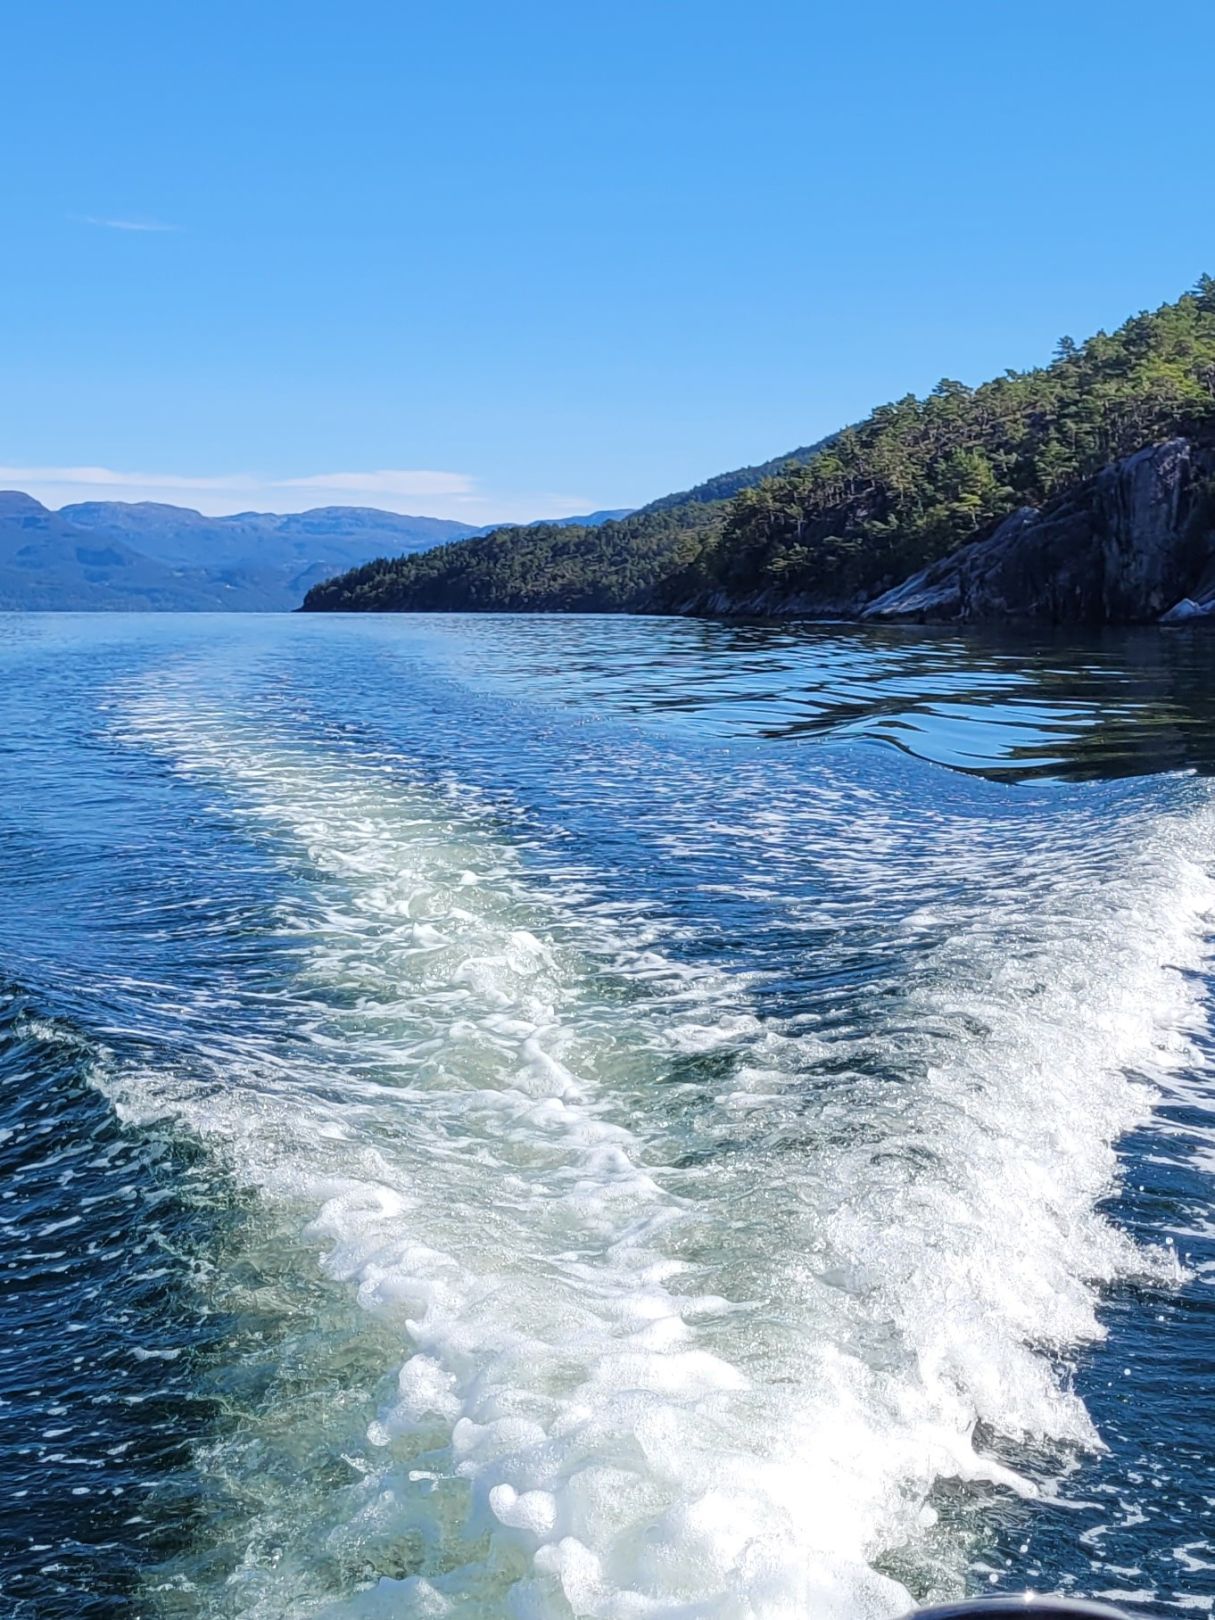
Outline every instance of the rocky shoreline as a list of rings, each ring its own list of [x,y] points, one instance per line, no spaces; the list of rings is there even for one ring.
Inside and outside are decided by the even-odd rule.
[[[1114,463],[1074,491],[1040,507],[1021,507],[991,531],[871,598],[832,601],[768,589],[739,600],[720,592],[679,604],[677,612],[716,616],[849,618],[867,622],[1088,624],[1215,623],[1215,446],[1176,436]]]
[[[1034,620],[1058,623],[1172,623],[1207,617],[1215,612],[1215,450],[1177,437],[1114,463],[1076,491],[1042,508],[1023,507],[1004,520],[989,536],[964,547],[867,603],[859,615],[865,620],[926,619],[962,622]]]

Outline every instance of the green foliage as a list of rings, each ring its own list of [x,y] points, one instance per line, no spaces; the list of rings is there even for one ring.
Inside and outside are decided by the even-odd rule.
[[[304,602],[305,610],[378,611],[641,611],[651,601],[663,581],[678,573],[721,525],[723,510],[692,503],[677,509],[640,513],[592,528],[543,524],[499,529],[489,535],[393,560],[379,560],[312,588]]]
[[[1137,315],[1113,334],[1099,333],[1081,346],[1063,338],[1049,367],[1010,373],[974,389],[945,380],[924,400],[909,396],[874,411],[866,420],[840,434],[829,451],[737,495],[706,571],[729,594],[740,595],[769,583],[838,605],[894,582],[982,533],[1022,505],[1039,505],[1087,480],[1105,465],[1155,440],[1176,434],[1207,434],[1215,427],[1215,282],[1205,276],[1192,292],[1152,313]]]
[[[1082,345],[1064,337],[1050,365],[1028,372],[1011,372],[975,388],[945,379],[923,400],[906,395],[824,442],[760,467],[742,469],[597,528],[511,527],[410,557],[373,563],[312,589],[306,609],[513,611],[638,611],[745,602],[768,590],[843,609],[986,531],[1021,505],[1038,505],[1075,487],[1110,462],[1164,436],[1215,432],[1215,281],[1205,275],[1190,293],[1156,311],[1136,316],[1111,335],[1101,331]]]
[[[787,470],[790,466],[807,462],[831,443],[836,435],[832,435],[809,446],[805,446],[761,464],[749,466],[715,476],[689,490],[662,497],[639,510],[644,513],[653,513],[696,504],[703,505],[723,502],[730,499],[742,490]]]
[[[721,474],[688,491],[662,498],[624,518],[593,527],[538,525],[502,528],[486,536],[442,546],[415,556],[375,561],[311,589],[304,602],[305,610],[380,611],[638,611],[703,590],[706,582],[697,560],[720,532],[729,499],[738,491],[818,453],[823,441],[762,464]]]

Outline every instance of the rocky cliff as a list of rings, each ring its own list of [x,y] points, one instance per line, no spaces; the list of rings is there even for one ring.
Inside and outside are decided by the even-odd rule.
[[[1040,508],[1021,507],[989,534],[927,567],[862,607],[860,617],[869,620],[911,620],[941,622],[1028,621],[1059,623],[1101,623],[1172,622],[1215,615],[1215,448],[1175,437],[1116,462],[1071,493]]]

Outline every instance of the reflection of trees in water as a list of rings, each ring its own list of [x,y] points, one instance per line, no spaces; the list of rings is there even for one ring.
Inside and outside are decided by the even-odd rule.
[[[1060,635],[1053,643],[1042,642],[1030,669],[1043,696],[1062,710],[1079,700],[1092,708],[1086,723],[1072,730],[1060,752],[1060,765],[1041,773],[1080,779],[1187,769],[1215,773],[1215,636],[1200,628],[1178,631],[1150,629],[1093,632],[1087,639]]]
[[[956,630],[917,626],[753,622],[702,619],[525,615],[496,621],[505,658],[497,673],[524,691],[540,684],[602,714],[678,714],[720,736],[780,738],[866,736],[964,770],[1004,779],[1109,777],[1188,768],[1215,774],[1215,631],[1198,628]]]
[[[762,729],[776,739],[849,730],[941,759],[930,739],[950,710],[967,712],[973,730],[966,752],[946,762],[1006,779],[1042,776],[1082,779],[1188,769],[1215,774],[1215,633],[1205,629],[1047,630],[960,633],[907,627],[705,625],[702,637],[704,655],[777,658],[806,681],[805,708]],[[991,754],[984,755],[982,709],[992,711]],[[1020,724],[1035,734],[1032,742],[1015,740]],[[852,667],[859,673],[859,683],[838,682]]]

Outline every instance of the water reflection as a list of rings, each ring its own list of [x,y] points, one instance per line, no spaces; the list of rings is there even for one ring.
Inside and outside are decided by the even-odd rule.
[[[453,675],[478,691],[734,739],[864,739],[891,746],[949,767],[1007,780],[1108,778],[1189,769],[1215,775],[1215,631],[1200,627],[962,632],[934,627],[756,623],[593,615],[322,615],[0,614],[0,653],[12,667],[59,666],[59,636],[132,667],[168,638],[179,654],[191,647],[240,662],[253,654],[280,668],[284,655],[327,659],[334,646],[367,641],[431,678]]]
[[[1010,779],[1111,777],[1185,769],[1215,772],[1215,634],[1201,629],[962,633],[925,628],[750,624],[651,619],[522,617],[493,620],[492,650],[484,619],[443,620],[447,634],[457,626],[483,676],[522,695],[535,692],[599,712],[641,718],[652,716],[726,737],[854,737],[879,741],[954,768]]]

